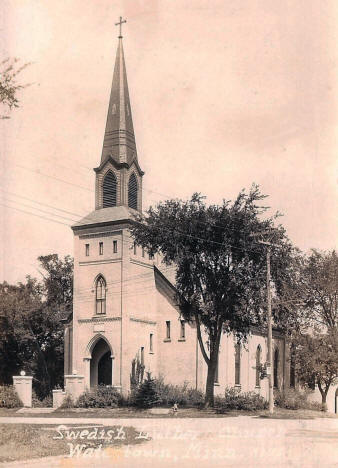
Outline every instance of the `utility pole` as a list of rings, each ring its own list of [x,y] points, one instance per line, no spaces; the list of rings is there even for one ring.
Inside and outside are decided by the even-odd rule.
[[[268,336],[268,364],[270,368],[270,372],[268,376],[269,390],[269,413],[273,414],[274,409],[273,386],[273,370],[272,335],[272,321],[271,298],[271,290],[270,286],[271,278],[270,267],[271,247],[268,242],[267,249],[267,255],[266,259],[267,263],[267,314]]]
[[[277,245],[270,242],[257,240],[257,242],[267,246],[266,252],[267,274],[266,278],[267,302],[267,326],[268,330],[267,337],[268,352],[267,359],[267,366],[268,384],[269,390],[268,394],[269,408],[269,413],[273,415],[274,409],[273,384],[273,355],[272,348],[273,350],[272,341],[272,318],[271,295],[271,269],[270,265],[271,253],[271,246],[277,247]],[[267,233],[271,234],[270,231],[264,231],[266,232],[252,234],[251,237],[255,237],[260,236]]]

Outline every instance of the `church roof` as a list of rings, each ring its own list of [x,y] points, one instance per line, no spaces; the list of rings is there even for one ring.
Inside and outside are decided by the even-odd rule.
[[[127,222],[132,222],[139,213],[135,210],[122,205],[121,206],[109,207],[96,210],[93,211],[72,226],[73,230],[84,226],[102,224],[120,223]]]
[[[122,40],[120,36],[116,57],[111,91],[108,109],[100,167],[101,167],[110,156],[119,164],[126,164],[130,166],[133,160],[137,159],[137,154],[133,124],[127,79]]]

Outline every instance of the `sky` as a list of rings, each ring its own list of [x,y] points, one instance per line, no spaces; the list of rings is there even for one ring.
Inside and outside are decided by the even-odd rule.
[[[272,212],[279,211],[285,214],[281,221],[293,243],[303,250],[337,248],[337,190],[338,58],[338,4],[335,0],[150,0],[3,0],[0,15],[0,58],[15,57],[30,64],[18,77],[27,87],[20,92],[20,108],[12,111],[10,120],[0,120],[0,279],[13,283],[24,280],[27,274],[41,278],[37,256],[53,253],[73,255],[73,235],[69,226],[94,209],[94,168],[99,165],[119,29],[114,26],[121,15],[127,19],[123,32],[124,49],[139,162],[145,173],[143,180],[143,209],[167,198],[187,198],[196,191],[206,195],[208,203],[219,203],[224,199],[234,199],[242,188],[248,189],[254,181],[261,186]]]

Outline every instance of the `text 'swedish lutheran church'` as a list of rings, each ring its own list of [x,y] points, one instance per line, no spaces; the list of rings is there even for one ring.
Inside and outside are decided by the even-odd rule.
[[[99,384],[112,385],[120,389],[126,395],[130,389],[130,378],[133,359],[138,356],[139,360],[153,376],[163,376],[166,383],[181,384],[187,382],[192,387],[205,390],[207,368],[199,348],[195,326],[180,320],[180,315],[174,301],[174,268],[165,267],[158,255],[151,259],[142,248],[134,245],[129,230],[134,213],[142,213],[142,178],[144,174],[138,161],[122,41],[120,33],[100,164],[96,169],[95,210],[72,227],[74,234],[74,296],[73,315],[65,322],[65,374],[82,380],[84,387],[91,387]],[[253,332],[246,347],[236,345],[233,336],[222,335],[215,387],[215,394],[223,393],[226,386],[238,386],[243,391],[254,390],[267,397],[267,379],[260,380],[259,366],[266,361],[267,349],[267,338],[258,332]],[[286,358],[287,348],[283,337],[276,332],[274,336],[274,384],[280,388],[289,384],[289,364]]]

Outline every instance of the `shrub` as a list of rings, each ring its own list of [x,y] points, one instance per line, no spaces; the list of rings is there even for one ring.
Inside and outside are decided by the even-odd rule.
[[[275,390],[274,393],[274,397],[275,405],[281,408],[289,409],[294,410],[300,409],[304,409],[321,410],[322,408],[321,403],[315,402],[311,402],[307,401],[308,396],[308,392],[302,392],[291,388],[283,391]]]
[[[188,407],[201,407],[204,403],[204,394],[200,391],[189,387],[187,382],[181,386],[169,384],[164,383],[163,377],[159,377],[161,378],[155,379],[156,388],[159,398],[164,406],[171,406],[176,402],[179,406]]]
[[[121,401],[121,396],[113,387],[109,387],[101,385],[90,390],[87,390],[80,396],[76,402],[75,406],[82,408],[100,408],[107,407],[114,408],[118,406]]]
[[[16,408],[21,407],[24,405],[23,404],[15,390],[13,386],[11,385],[2,385],[4,386],[0,386],[0,407],[9,408]]]
[[[74,408],[74,402],[71,396],[67,394],[63,401],[60,407],[61,409],[65,409]]]
[[[225,394],[224,398],[215,398],[216,413],[223,413],[229,410],[240,410],[253,411],[266,409],[268,405],[267,401],[261,396],[253,391],[240,393],[240,389],[234,387],[228,388],[228,386],[225,390]]]
[[[133,392],[131,396],[131,404],[132,404],[139,408],[150,408],[158,405],[162,402],[158,393],[155,379],[151,378],[151,375],[148,371],[147,377]]]
[[[41,399],[37,396],[34,390],[32,392],[32,407],[37,408],[53,407],[53,402],[52,397],[51,395],[47,395],[45,398]]]

